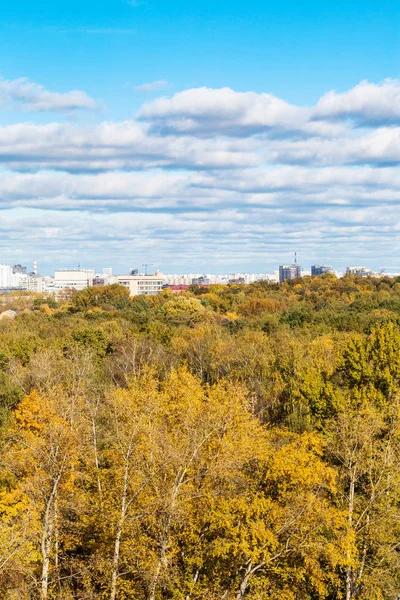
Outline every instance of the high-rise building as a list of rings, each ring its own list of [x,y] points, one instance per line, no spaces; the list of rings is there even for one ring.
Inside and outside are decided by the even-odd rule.
[[[26,267],[19,264],[12,266],[12,270],[14,274],[18,273],[22,274],[26,274],[27,273],[27,269]]]
[[[11,288],[11,286],[12,268],[9,266],[4,264],[0,264],[0,289],[7,289]]]
[[[279,280],[281,283],[287,280],[296,278],[301,276],[301,266],[296,263],[292,264],[282,265],[279,266]]]
[[[346,268],[346,274],[357,275],[357,276],[366,277],[375,275],[375,273],[367,269],[366,267],[362,266],[349,266],[347,267]]]
[[[311,268],[311,275],[313,276],[317,276],[322,275],[327,273],[331,273],[333,272],[332,267],[331,265],[312,265]]]
[[[206,275],[202,275],[202,276],[195,278],[193,278],[191,283],[194,285],[210,285],[210,280]]]

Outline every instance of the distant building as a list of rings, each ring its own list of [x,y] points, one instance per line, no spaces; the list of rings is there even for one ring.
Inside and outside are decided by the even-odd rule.
[[[7,289],[11,288],[12,268],[9,266],[4,264],[0,264],[0,289]]]
[[[26,287],[27,290],[33,292],[42,293],[47,290],[47,278],[41,276],[36,274],[31,275],[27,276],[27,280]]]
[[[363,277],[373,276],[376,274],[372,271],[367,269],[366,267],[362,266],[349,266],[347,267],[346,268],[346,274],[355,275]]]
[[[93,279],[92,284],[94,286],[103,286],[107,285],[105,277],[97,276],[96,275]]]
[[[54,288],[56,292],[68,288],[73,288],[78,290],[82,290],[92,285],[94,276],[94,271],[89,269],[63,269],[61,270],[56,270],[54,274]]]
[[[194,285],[210,285],[210,280],[206,275],[195,278],[193,278],[191,283]]]
[[[154,295],[160,292],[163,288],[163,274],[157,271],[154,275],[141,275],[137,274],[133,275],[120,275],[116,277],[117,283],[126,287],[130,291],[130,296],[143,295]]]
[[[21,274],[25,274],[27,273],[27,269],[26,267],[19,264],[12,266],[12,270],[13,274],[19,273]]]
[[[301,266],[296,263],[294,264],[283,265],[279,266],[279,280],[281,283],[285,281],[290,279],[294,279],[298,277],[301,277]]]
[[[112,273],[112,268],[103,268],[102,270],[102,274],[96,274],[93,279],[92,284],[94,286],[105,286],[117,283],[117,279],[115,275],[114,277]]]
[[[164,274],[163,276],[164,284],[169,285],[191,285],[193,278],[201,277],[201,274],[187,273],[189,274]]]
[[[333,271],[331,266],[329,265],[312,265],[311,268],[311,275],[313,276],[317,276],[322,275],[328,273],[332,273]]]
[[[26,290],[27,288],[28,275],[26,273],[16,272],[17,273],[12,272],[11,275],[10,282],[10,286],[12,289],[19,290]]]

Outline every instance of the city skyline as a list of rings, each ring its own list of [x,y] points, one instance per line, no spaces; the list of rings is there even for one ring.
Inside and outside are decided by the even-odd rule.
[[[300,264],[295,253],[293,262],[280,261],[280,265],[275,265],[272,270],[257,271],[242,271],[238,269],[216,272],[209,269],[198,271],[177,271],[160,269],[156,263],[139,263],[138,266],[124,267],[121,271],[109,265],[97,268],[92,265],[79,264],[74,266],[58,265],[53,269],[53,273],[66,271],[71,272],[91,272],[95,277],[108,276],[112,277],[128,275],[148,275],[161,274],[167,277],[194,275],[193,276],[209,275],[217,277],[240,275],[272,275],[281,276],[281,272],[286,270],[291,272],[291,276],[287,276],[282,280],[296,276],[316,276],[328,273],[332,273],[338,276],[346,274],[363,274],[396,276],[400,273],[400,269],[388,269],[382,268],[377,271],[365,265],[356,265],[348,263],[337,270],[330,264],[314,261],[310,264]],[[15,275],[38,275],[46,277],[51,277],[50,273],[38,267],[38,261],[34,259],[31,264],[17,264],[0,262],[0,269],[5,268]]]
[[[59,268],[55,270],[53,275],[39,273],[37,260],[33,261],[33,271],[29,272],[26,266],[19,264],[13,266],[0,263],[0,296],[14,291],[24,291],[38,293],[57,297],[65,291],[72,288],[78,291],[94,286],[110,286],[117,284],[126,288],[130,296],[143,295],[156,295],[166,287],[174,294],[190,290],[192,285],[205,286],[214,285],[249,284],[261,281],[267,281],[271,283],[283,283],[288,280],[310,276],[315,277],[331,274],[340,279],[344,275],[354,275],[360,277],[400,277],[400,272],[396,273],[375,272],[364,266],[347,266],[345,273],[334,271],[331,265],[312,264],[310,269],[304,268],[297,262],[297,252],[293,263],[283,264],[272,273],[255,273],[237,272],[221,274],[204,273],[163,273],[157,269],[149,269],[153,264],[141,264],[144,269],[131,268],[123,273],[114,273],[112,267],[103,267],[101,273],[91,268],[80,267],[71,269]]]
[[[61,265],[69,268],[83,262],[98,268],[110,261],[122,273],[130,257],[144,257],[164,271],[189,272],[265,272],[291,260],[296,249],[301,263],[310,264],[316,259],[338,270],[348,264],[366,264],[375,271],[398,268],[400,207],[400,75],[396,62],[400,7],[386,0],[380,3],[355,1],[351,6],[341,0],[333,6],[307,0],[299,5],[292,0],[280,4],[251,0],[247,3],[202,1],[165,3],[159,0],[101,2],[61,0],[57,3],[20,1],[3,6],[0,28],[0,52],[3,57],[0,72],[0,260],[27,263],[33,255],[47,273]]]

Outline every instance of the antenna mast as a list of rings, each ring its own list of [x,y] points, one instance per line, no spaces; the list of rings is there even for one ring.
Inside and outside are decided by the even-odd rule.
[[[154,266],[154,263],[145,263],[141,265],[145,267],[145,274],[147,277],[148,272],[147,274],[147,267],[150,266]]]

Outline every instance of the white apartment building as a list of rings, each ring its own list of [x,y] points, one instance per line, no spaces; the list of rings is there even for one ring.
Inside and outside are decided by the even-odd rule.
[[[94,270],[88,269],[61,269],[54,272],[54,291],[56,292],[68,288],[73,288],[78,290],[82,290],[92,285],[94,276]]]
[[[154,295],[162,290],[164,281],[162,273],[157,272],[153,275],[120,275],[116,277],[118,283],[128,288],[131,296],[142,295]]]
[[[42,293],[47,291],[47,280],[51,278],[36,275],[35,274],[27,276],[27,285],[26,289],[31,292],[38,293]]]
[[[166,285],[191,285],[193,279],[200,277],[203,274],[197,273],[190,273],[186,274],[167,274],[163,275],[163,280]]]
[[[7,289],[11,288],[12,267],[9,266],[4,264],[0,264],[0,289]]]
[[[18,271],[14,272],[11,266],[0,264],[0,289],[19,290],[26,290],[32,292],[37,292],[41,293],[46,291],[48,277],[44,277],[34,274],[29,274]]]
[[[16,273],[12,272],[10,282],[11,282],[10,287],[14,289],[26,290],[27,289],[28,277],[29,277],[26,273],[22,273],[18,272]]]
[[[208,280],[210,284],[217,284],[226,285],[230,280],[244,279],[245,283],[250,283],[261,280],[278,281],[279,277],[277,272],[272,274],[264,273],[242,273],[220,274],[204,274],[199,273],[185,274],[164,274],[164,283],[167,285],[192,285],[193,280],[197,280],[202,277]]]
[[[360,276],[364,277],[371,276],[375,276],[376,274],[370,270],[369,270],[364,266],[350,266],[346,267],[346,274],[348,274]]]

